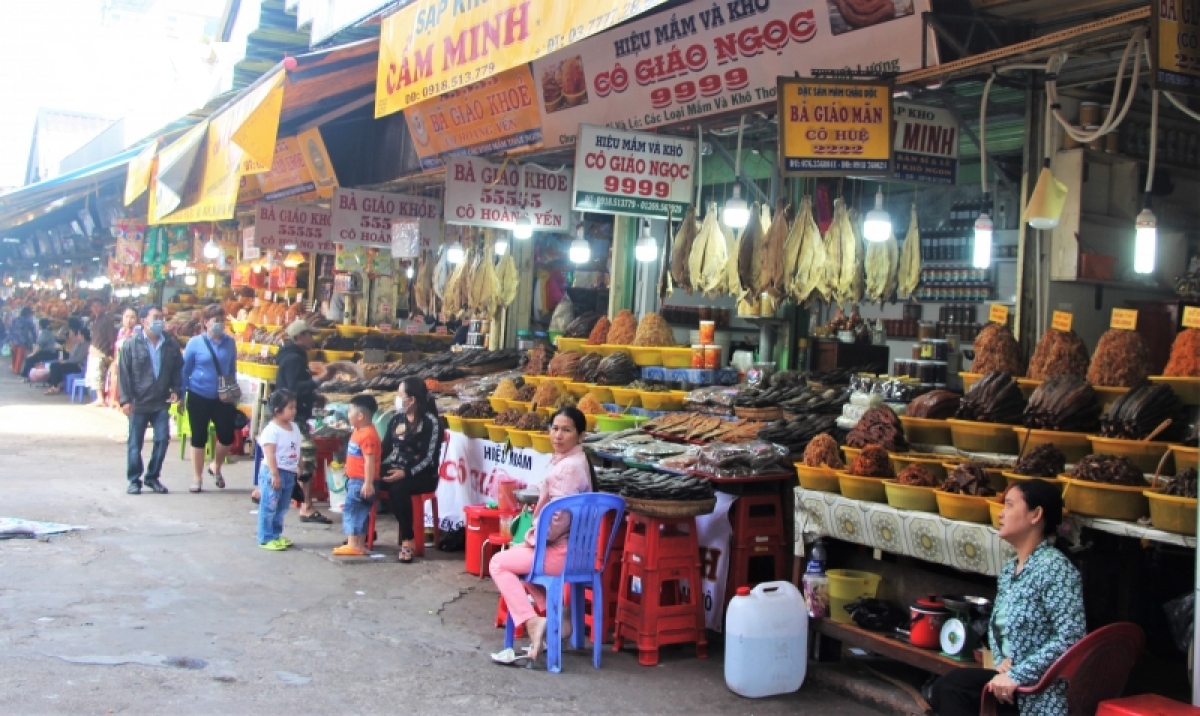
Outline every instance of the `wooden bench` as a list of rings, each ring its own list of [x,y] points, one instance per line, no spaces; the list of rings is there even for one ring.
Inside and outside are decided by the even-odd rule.
[[[947,658],[937,651],[916,647],[894,636],[869,631],[852,624],[839,623],[826,618],[810,619],[810,632],[815,635],[814,658],[818,661],[837,661],[840,657],[840,643],[866,650],[885,657],[899,661],[935,674],[941,675],[959,668],[979,666],[974,661],[966,662]]]

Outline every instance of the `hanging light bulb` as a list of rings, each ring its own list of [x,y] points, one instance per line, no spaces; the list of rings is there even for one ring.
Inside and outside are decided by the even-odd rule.
[[[513,238],[520,240],[526,240],[531,238],[533,233],[533,225],[531,220],[528,215],[523,213],[515,220],[512,231]]]
[[[865,218],[863,229],[864,238],[870,242],[882,242],[887,241],[892,232],[892,226],[890,217],[884,208],[884,197],[881,185],[875,198],[875,208],[868,212]]]
[[[589,243],[584,237],[582,224],[576,229],[576,237],[571,243],[569,249],[569,257],[570,261],[576,264],[582,264],[590,262],[591,258],[591,249]]]
[[[124,288],[119,288],[114,291],[114,295],[118,298],[124,298],[129,297],[130,293],[128,289]]]
[[[197,283],[197,277],[193,274],[188,274],[184,279],[185,284],[188,286],[195,286]]]
[[[1155,270],[1157,239],[1157,224],[1156,217],[1149,205],[1148,196],[1146,206],[1139,214],[1136,219],[1136,228],[1134,270],[1136,274],[1151,274]]]
[[[140,287],[140,294],[144,296],[149,294],[150,290],[151,289],[147,286],[144,286]]]
[[[657,242],[651,234],[650,225],[648,221],[644,221],[642,225],[640,236],[637,240],[635,248],[635,259],[642,262],[649,262],[655,260],[658,255],[658,251]]]
[[[218,258],[220,254],[220,249],[219,247],[211,236],[203,248],[203,254],[204,258],[211,260]]]
[[[186,267],[186,261],[179,259],[174,259],[170,261],[170,267],[174,269],[180,269]]]
[[[413,265],[409,264],[405,272],[406,278],[410,279],[410,280],[414,278],[415,272]]]
[[[741,198],[741,185],[735,184],[732,191],[732,195],[725,203],[722,216],[725,224],[731,228],[740,230],[746,226],[749,220],[749,208],[746,201]]]
[[[208,289],[214,288],[216,283],[216,278],[215,274],[210,273],[206,276],[206,280],[205,284]]]
[[[60,299],[64,299],[64,301],[67,297],[67,293],[65,292],[60,292],[59,297]]]
[[[456,265],[462,262],[464,258],[464,252],[460,242],[456,242],[447,247],[447,253],[446,257],[448,262]]]
[[[985,269],[989,267],[991,262],[994,225],[985,208],[976,220],[974,227],[973,262],[973,268]],[[989,202],[986,194],[983,202],[985,207]]]
[[[306,258],[303,254],[293,250],[286,255],[283,262],[286,267],[294,268],[305,262]]]
[[[502,237],[497,237],[494,242],[494,251],[497,256],[503,256],[507,253],[509,246],[508,240]]]
[[[54,284],[56,289],[61,291],[63,287],[63,283],[61,279],[57,277],[54,281]]]

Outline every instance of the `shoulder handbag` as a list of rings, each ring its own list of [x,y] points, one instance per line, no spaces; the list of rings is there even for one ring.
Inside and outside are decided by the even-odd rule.
[[[218,381],[218,396],[220,401],[224,403],[235,404],[241,399],[241,391],[236,379],[235,371],[227,375],[222,373],[217,356],[208,338],[203,339],[213,361],[214,367],[217,373]]]

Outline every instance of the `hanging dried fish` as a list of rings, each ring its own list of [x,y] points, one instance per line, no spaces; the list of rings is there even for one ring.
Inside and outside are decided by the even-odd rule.
[[[838,291],[840,275],[842,266],[842,223],[839,219],[839,212],[845,211],[841,199],[834,199],[834,215],[829,228],[823,239],[825,252],[821,278],[818,284],[818,289],[826,302],[834,301]]]
[[[433,270],[432,283],[433,292],[436,297],[440,308],[444,307],[446,287],[454,267],[448,262],[447,253],[447,245],[444,243],[440,249],[437,261]]]
[[[738,261],[740,245],[740,239],[736,237],[732,229],[725,224],[722,211],[718,216],[718,225],[726,243],[726,259],[721,288],[721,292],[729,296],[737,297],[741,295],[742,289],[738,275]]]
[[[883,303],[890,297],[895,288],[899,253],[896,239],[893,232],[885,242],[871,242],[866,247],[865,270],[865,296],[868,301]]]
[[[840,236],[842,249],[840,270],[837,290],[838,300],[846,304],[855,304],[861,299],[863,287],[861,259],[862,261],[862,241],[855,228],[856,222],[851,221],[849,211],[843,203],[841,214],[841,229]]]
[[[804,196],[801,212],[793,227],[799,226],[801,234],[799,255],[793,272],[789,289],[793,297],[799,302],[809,301],[823,279],[823,270],[825,259],[825,246],[816,223],[811,196]]]
[[[673,243],[671,236],[672,215],[668,209],[666,238],[661,249],[658,265],[659,270],[657,294],[661,305],[673,292],[670,261],[673,251]]]
[[[763,228],[761,224],[759,203],[755,202],[751,208],[747,225],[743,230],[740,241],[738,261],[738,268],[739,280],[744,292],[753,293],[756,283],[754,261],[757,255],[761,255],[761,243],[763,236]]]
[[[419,264],[413,285],[413,297],[418,310],[427,315],[435,312],[433,285],[432,281],[434,262],[433,256],[428,252],[422,252],[418,260]]]
[[[768,292],[776,299],[782,299],[786,294],[784,288],[785,248],[788,238],[789,205],[782,196],[777,203],[774,219],[764,237],[760,273],[760,281],[756,288],[759,293]]]
[[[748,288],[754,298],[759,297],[763,290],[763,274],[765,265],[764,260],[767,236],[772,223],[770,208],[765,201],[759,208],[757,215],[760,222],[761,237],[754,243],[752,261],[752,283]]]
[[[675,237],[671,253],[670,272],[675,286],[681,288],[689,293],[693,291],[693,277],[690,272],[689,263],[694,243],[699,231],[699,226],[695,217],[696,211],[694,206],[690,206],[684,215],[680,228]]]
[[[490,231],[482,249],[478,267],[472,276],[469,288],[469,302],[472,309],[478,314],[488,317],[494,316],[499,304],[498,298],[499,292],[497,275],[493,264],[494,246],[494,240]]]
[[[497,277],[499,289],[498,301],[501,308],[507,308],[516,298],[520,283],[519,276],[515,260],[511,251],[506,253],[497,266]]]
[[[911,211],[911,218],[908,230],[900,256],[897,274],[897,285],[898,297],[902,300],[909,300],[919,283],[921,264],[920,240],[917,216],[917,208],[914,202]]]
[[[715,296],[721,293],[728,256],[726,239],[719,226],[717,219],[718,210],[716,202],[710,202],[693,247],[689,270],[695,288],[707,296]]]

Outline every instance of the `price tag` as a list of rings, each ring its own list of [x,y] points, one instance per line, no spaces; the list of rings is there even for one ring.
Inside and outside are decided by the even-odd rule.
[[[265,345],[260,347],[260,358],[267,358],[270,354],[268,346]]]
[[[264,297],[266,301],[271,302],[274,298],[274,294],[269,290],[264,292]]]
[[[1008,306],[1001,304],[992,304],[989,311],[989,321],[994,323],[1003,324],[1001,325],[1007,324],[1008,320],[1009,310]]]
[[[379,329],[381,333],[388,334],[391,332],[392,328],[391,324],[379,324]]]
[[[419,333],[419,326],[415,323],[410,323],[405,327],[406,334],[411,335],[415,335]]]
[[[1136,330],[1138,314],[1138,310],[1113,308],[1110,324],[1110,328],[1114,329],[1131,330]]]
[[[1073,319],[1073,314],[1069,312],[1059,311],[1054,311],[1052,319],[1052,328],[1057,331],[1068,332],[1072,331]]]
[[[435,335],[448,335],[449,333],[445,326],[438,326],[435,331]]]
[[[1182,326],[1189,328],[1200,328],[1200,307],[1195,306],[1184,307],[1182,322]]]

